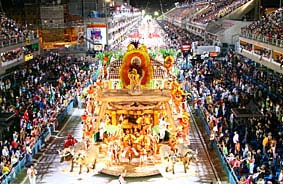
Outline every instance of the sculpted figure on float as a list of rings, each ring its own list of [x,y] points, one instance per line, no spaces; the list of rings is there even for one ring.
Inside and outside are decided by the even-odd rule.
[[[135,95],[141,94],[141,80],[143,76],[140,76],[140,74],[138,74],[136,69],[134,67],[130,72],[129,70],[128,76],[130,80],[130,94]]]
[[[133,42],[127,46],[128,49],[124,55],[122,61],[122,65],[120,71],[120,76],[122,83],[124,87],[129,89],[129,94],[132,95],[139,95],[142,93],[142,89],[148,85],[151,79],[153,74],[153,70],[148,52],[146,46],[137,42]]]
[[[122,157],[127,158],[128,158],[129,162],[130,164],[134,156],[139,156],[139,154],[136,147],[136,142],[135,144],[136,137],[129,131],[131,130],[126,130],[126,135],[123,139],[122,142],[123,140],[123,146]]]
[[[174,57],[169,55],[170,56],[166,56],[164,60],[164,66],[166,69],[168,74],[170,71],[171,71],[174,64]]]
[[[189,134],[190,121],[190,117],[189,113],[185,112],[183,112],[180,118],[177,119],[179,124],[180,124],[182,133],[181,137],[182,137],[184,144],[185,142],[188,146],[189,144],[189,138],[188,140]]]
[[[175,106],[176,112],[179,113],[180,113],[182,108],[182,103],[183,103],[185,98],[183,97],[186,95],[184,91],[181,88],[179,84],[176,80],[174,80],[170,83],[171,93],[172,99]]]

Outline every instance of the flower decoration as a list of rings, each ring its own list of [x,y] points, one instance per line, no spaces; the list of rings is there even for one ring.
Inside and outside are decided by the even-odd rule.
[[[174,50],[170,49],[160,49],[160,53],[161,53],[164,59],[164,66],[167,70],[167,72],[170,72],[174,64],[174,57],[173,57],[176,53]]]
[[[113,55],[113,53],[111,52],[99,52],[96,57],[100,59],[101,60],[103,65],[109,66],[111,59]]]

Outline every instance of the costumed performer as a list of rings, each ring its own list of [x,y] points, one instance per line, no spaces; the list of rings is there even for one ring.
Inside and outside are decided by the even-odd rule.
[[[64,142],[64,148],[70,148],[68,147],[72,146],[78,142],[71,134],[69,134]]]

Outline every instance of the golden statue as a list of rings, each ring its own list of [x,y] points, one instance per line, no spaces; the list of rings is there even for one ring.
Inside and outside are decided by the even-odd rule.
[[[186,144],[189,144],[189,138],[188,140],[189,136],[190,120],[190,114],[186,112],[183,112],[181,116],[181,117],[178,118],[178,123],[180,124],[181,128],[181,132],[182,132],[181,136],[183,140]]]
[[[180,114],[182,107],[182,102],[183,104],[185,94],[183,90],[179,87],[180,88],[177,88],[173,90],[172,89],[171,95],[173,100],[174,106],[175,104],[175,108],[178,114],[179,112]]]
[[[169,55],[170,56],[166,56],[166,58],[164,60],[164,66],[169,74],[170,70],[171,71],[174,64],[174,57]]]
[[[130,89],[129,93],[132,95],[137,95],[141,94],[141,86],[140,81],[141,83],[141,77],[139,73],[138,75],[137,69],[133,68],[130,72],[129,70],[128,77],[130,80]]]

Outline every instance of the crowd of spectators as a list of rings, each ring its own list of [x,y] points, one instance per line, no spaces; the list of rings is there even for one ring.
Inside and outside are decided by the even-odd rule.
[[[187,75],[183,77],[190,89],[194,103],[195,111],[202,110],[210,129],[210,143],[216,142],[224,157],[238,178],[240,183],[275,183],[283,177],[282,167],[283,145],[283,127],[282,88],[283,76],[279,74],[271,74],[266,71],[258,68],[231,52],[230,52],[222,62],[217,61],[213,62],[209,59],[204,62],[197,62],[186,72],[182,72]],[[236,117],[232,110],[234,108],[247,110],[251,113],[249,117],[241,119]]]
[[[174,5],[177,7],[189,7],[197,5],[205,5],[209,3],[208,1],[198,0],[189,0],[182,2],[178,2],[178,3]]]
[[[217,147],[222,153],[224,159],[234,173],[239,183],[243,184],[260,183],[270,183],[283,182],[283,164],[282,160],[283,154],[283,110],[282,106],[283,92],[283,78],[282,74],[272,73],[266,69],[257,67],[254,63],[231,52],[229,52],[223,61],[214,61],[211,57],[204,60],[193,61],[185,67],[181,67],[179,79],[183,80],[184,88],[192,94],[193,105],[196,111],[199,116],[204,116],[210,130],[210,137],[211,149],[213,148],[213,144],[216,143]],[[243,119],[236,118],[231,108],[246,110],[250,113],[250,117]],[[174,33],[176,28],[168,27],[164,27],[167,32],[171,29]],[[173,37],[172,43],[174,44],[177,38]],[[197,41],[196,37],[192,36],[191,39]]]
[[[166,13],[166,17],[171,18],[173,18],[175,20],[182,21],[184,19],[188,19],[192,17],[192,16],[203,8],[208,5],[208,2],[199,2],[195,1],[197,2],[185,2],[180,5],[177,6],[176,9],[173,10]]]
[[[257,183],[270,183],[283,182],[283,164],[282,160],[283,154],[283,129],[282,125],[283,121],[283,95],[283,78],[282,74],[272,73],[265,68],[258,67],[250,60],[242,58],[231,51],[226,56],[224,61],[215,61],[211,58],[207,58],[198,62],[194,60],[185,67],[181,67],[179,79],[183,80],[185,89],[192,93],[192,99],[195,110],[204,116],[210,130],[210,138],[211,148],[213,147],[213,143],[217,143],[217,148],[221,151],[223,156],[240,183],[244,184]],[[178,33],[177,28],[167,22],[160,23],[169,35],[168,40],[172,39],[169,43],[175,46],[179,37],[174,35]],[[236,109],[247,110],[251,116],[243,119],[236,117],[232,109]],[[197,37],[191,35],[191,41],[198,41]]]
[[[167,21],[163,20],[164,21],[159,21],[160,26],[163,28],[166,33],[166,35],[164,35],[165,40],[168,44],[168,47],[175,49],[177,49],[177,50],[181,48],[182,44],[186,44],[190,43],[190,44],[196,40],[198,40],[200,44],[204,41],[203,40],[201,37],[194,35],[186,30],[181,28],[177,27],[171,23]]]
[[[28,29],[28,26],[26,25],[21,25],[19,24],[15,21],[5,16],[5,14],[1,13],[0,16],[1,31],[0,38],[0,42],[2,43],[16,42],[23,42],[27,39],[26,38],[32,39],[37,38],[37,33],[32,30]]]
[[[1,52],[1,60],[0,58],[1,63],[4,63],[10,61],[16,60],[19,59],[17,60],[21,59],[22,56],[23,58],[23,53],[21,48],[19,48],[17,49],[5,52]]]
[[[241,29],[241,32],[243,36],[253,37],[255,39],[266,39],[266,41],[271,41],[272,38],[276,39],[281,40],[283,39],[283,20],[282,16],[283,10],[281,8],[268,15],[265,14],[260,20],[255,21],[251,24],[246,26]]]
[[[238,1],[230,0],[223,0],[219,1],[214,1],[216,2],[211,1],[210,4],[205,11],[198,14],[191,20],[194,22],[199,23],[206,24],[214,20],[216,20],[225,16],[233,11],[239,7],[243,5],[249,1],[250,0],[236,0]]]
[[[31,149],[43,132],[50,131],[50,128],[57,129],[58,127],[58,123],[57,119],[58,115],[64,111],[69,102],[81,94],[83,87],[93,80],[91,77],[94,71],[93,67],[85,62],[75,62],[68,57],[61,56],[57,53],[49,53],[45,56],[40,56],[27,63],[19,69],[4,78],[0,78],[0,113],[15,113],[20,121],[16,123],[16,129],[12,130],[7,128],[0,141],[1,151],[0,170],[1,174],[8,174],[22,157],[26,156],[27,164],[31,163],[32,159]]]

